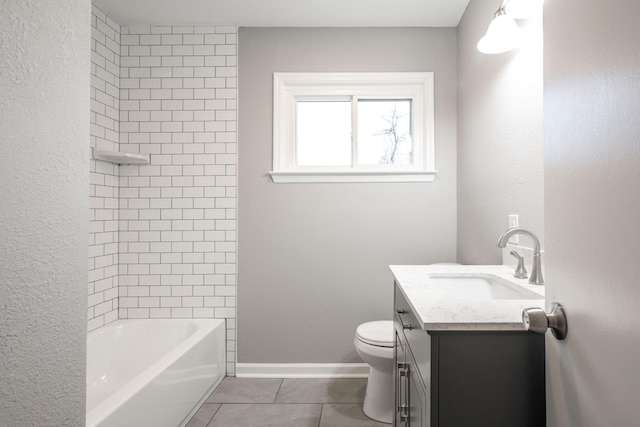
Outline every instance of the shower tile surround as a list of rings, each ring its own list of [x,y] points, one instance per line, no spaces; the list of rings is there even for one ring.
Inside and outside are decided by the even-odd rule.
[[[94,6],[92,20],[91,147],[150,154],[151,164],[142,166],[116,165],[91,159],[91,222],[89,276],[89,331],[118,318],[224,318],[227,322],[227,374],[235,374],[236,284],[236,172],[237,161],[236,114],[236,62],[237,28],[230,26],[203,27],[119,26]]]
[[[88,329],[93,330],[118,318],[118,229],[119,165],[90,159],[90,194],[88,266]],[[90,145],[92,149],[107,150],[117,150],[119,141],[119,95],[120,51],[120,26],[94,7],[92,15],[90,113]]]

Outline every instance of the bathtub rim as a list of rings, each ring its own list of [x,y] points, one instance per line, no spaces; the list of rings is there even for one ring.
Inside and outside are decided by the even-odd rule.
[[[163,323],[195,323],[197,328],[190,336],[157,360],[137,375],[131,379],[114,393],[92,408],[86,410],[86,427],[95,426],[102,422],[112,413],[118,409],[132,396],[146,386],[162,372],[174,363],[185,353],[184,349],[190,349],[205,336],[211,333],[218,328],[222,328],[223,335],[222,344],[226,346],[226,319],[119,319],[93,331],[87,333],[87,345],[90,337],[105,332],[105,328],[108,329],[121,327],[127,324],[144,322]],[[227,370],[225,365],[222,370]]]

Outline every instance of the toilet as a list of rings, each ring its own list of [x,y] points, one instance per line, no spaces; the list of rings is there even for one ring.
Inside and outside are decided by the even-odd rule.
[[[359,325],[356,331],[354,342],[357,353],[370,367],[370,371],[367,384],[363,407],[363,412],[370,418],[383,423],[392,423],[394,399],[393,372],[394,338],[393,321],[371,321]]]

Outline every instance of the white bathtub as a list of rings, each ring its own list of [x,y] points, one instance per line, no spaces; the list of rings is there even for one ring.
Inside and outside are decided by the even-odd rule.
[[[186,422],[185,418],[201,405],[206,397],[224,378],[226,369],[225,352],[225,331],[224,320],[176,319],[120,320],[88,333],[87,356],[87,427],[124,427],[133,426],[176,427]]]

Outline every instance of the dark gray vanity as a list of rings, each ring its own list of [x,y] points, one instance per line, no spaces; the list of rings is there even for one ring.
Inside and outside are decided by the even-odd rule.
[[[544,336],[524,331],[519,321],[521,306],[545,304],[541,297],[521,300],[491,297],[491,301],[473,301],[463,296],[444,293],[423,274],[434,269],[419,270],[419,266],[392,266],[396,278],[394,292],[395,362],[395,427],[419,426],[442,427],[545,427]],[[483,307],[495,314],[496,320],[492,322],[482,313]],[[517,310],[516,316],[502,317],[497,311]],[[443,320],[439,324],[425,312],[431,312]],[[435,269],[437,274],[443,277],[450,273]],[[455,274],[463,274],[466,270],[457,268]]]

